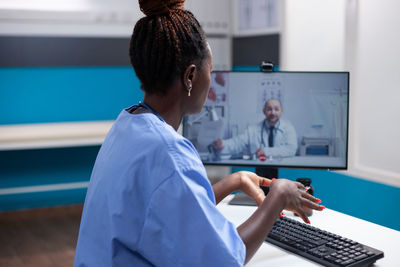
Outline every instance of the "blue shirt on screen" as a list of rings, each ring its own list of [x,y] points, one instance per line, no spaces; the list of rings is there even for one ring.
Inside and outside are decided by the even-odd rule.
[[[75,257],[75,266],[243,266],[245,258],[245,247],[233,224],[226,219],[217,209],[211,185],[207,178],[205,169],[193,145],[170,126],[151,113],[132,114],[123,109],[106,138],[98,154],[89,185],[84,206]]]

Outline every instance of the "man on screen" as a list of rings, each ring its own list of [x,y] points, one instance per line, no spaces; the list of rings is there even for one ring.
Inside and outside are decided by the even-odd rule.
[[[268,158],[281,157],[290,157],[295,155],[297,148],[297,137],[296,132],[292,124],[288,121],[280,118],[283,112],[283,109],[281,103],[278,99],[272,98],[265,102],[263,110],[265,117],[265,119],[255,125],[250,126],[241,134],[230,139],[218,139],[213,142],[214,147],[219,150],[223,154],[229,154],[234,155],[241,154],[251,156],[255,155],[259,160],[264,161]]]

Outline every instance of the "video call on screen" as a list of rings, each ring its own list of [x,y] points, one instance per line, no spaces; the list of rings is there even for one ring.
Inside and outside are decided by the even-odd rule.
[[[257,72],[213,72],[211,76],[211,85],[205,105],[200,113],[186,116],[183,123],[183,135],[192,142],[198,152],[203,163],[208,164],[287,167],[322,168],[343,169],[347,168],[348,107],[349,83],[349,73],[345,72],[273,72],[269,73]],[[268,142],[268,120],[264,111],[267,101],[272,99],[279,102],[282,110],[279,121],[273,135],[275,142],[272,148]],[[223,150],[218,150],[214,144],[219,138],[222,142]],[[266,157],[262,158],[258,157],[256,151],[262,147]]]

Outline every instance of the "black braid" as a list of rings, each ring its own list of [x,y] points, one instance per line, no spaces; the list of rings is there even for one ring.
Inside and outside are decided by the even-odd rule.
[[[183,72],[190,64],[196,64],[200,69],[207,54],[207,45],[205,35],[198,21],[190,11],[184,10],[175,10],[166,13],[148,16],[139,20],[135,26],[131,39],[129,51],[131,63],[138,77],[142,84],[141,88],[146,92],[151,94],[156,93],[160,93],[165,94],[167,90],[172,84]]]

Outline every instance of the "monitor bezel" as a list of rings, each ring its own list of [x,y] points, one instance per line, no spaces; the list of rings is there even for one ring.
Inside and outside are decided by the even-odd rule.
[[[346,139],[345,166],[341,167],[335,166],[310,166],[290,165],[268,164],[266,165],[261,163],[259,164],[241,164],[218,162],[206,162],[202,161],[203,164],[207,166],[219,166],[242,167],[265,168],[272,168],[279,169],[277,168],[286,169],[305,169],[328,170],[348,170],[349,144],[348,145],[349,137],[349,129],[350,107],[350,71],[274,71],[268,72],[249,70],[241,70],[239,71],[212,71],[211,75],[214,73],[263,73],[267,75],[269,74],[284,73],[291,73],[295,74],[299,73],[310,74],[347,74],[347,98],[348,102],[347,107],[347,116]],[[182,127],[182,134],[185,138],[185,127]]]

